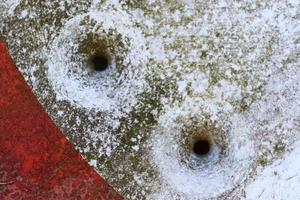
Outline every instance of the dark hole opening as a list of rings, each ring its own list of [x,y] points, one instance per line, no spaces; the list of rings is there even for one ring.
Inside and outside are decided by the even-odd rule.
[[[108,68],[109,64],[109,60],[108,56],[107,56],[103,54],[95,54],[95,55],[91,57],[90,61],[93,69],[96,71],[104,71]]]
[[[193,148],[193,152],[197,155],[205,155],[209,153],[211,146],[210,147],[210,142],[207,140],[199,140],[194,144]]]

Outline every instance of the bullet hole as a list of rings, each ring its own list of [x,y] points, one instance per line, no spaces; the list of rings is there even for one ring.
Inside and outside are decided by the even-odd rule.
[[[204,139],[200,139],[195,142],[193,146],[193,150],[194,154],[198,155],[199,156],[203,156],[207,155],[210,151],[211,147],[211,145],[209,141]]]
[[[91,66],[93,70],[101,72],[101,71],[105,71],[109,66],[110,62],[110,60],[109,56],[103,53],[97,53],[92,56],[91,55],[90,62],[89,60]]]

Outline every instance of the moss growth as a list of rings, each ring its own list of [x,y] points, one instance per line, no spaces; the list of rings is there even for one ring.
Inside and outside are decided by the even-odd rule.
[[[264,159],[259,159],[258,162],[258,164],[264,167],[268,165],[268,160]]]
[[[281,153],[285,152],[286,148],[286,144],[281,141],[279,141],[274,145],[273,149],[276,154],[281,154]]]

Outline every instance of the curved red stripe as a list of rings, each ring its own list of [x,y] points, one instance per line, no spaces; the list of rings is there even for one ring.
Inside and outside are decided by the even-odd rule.
[[[40,105],[15,66],[13,61],[7,51],[4,42],[0,41],[0,199],[110,199],[121,199],[121,197],[88,165],[55,125]]]

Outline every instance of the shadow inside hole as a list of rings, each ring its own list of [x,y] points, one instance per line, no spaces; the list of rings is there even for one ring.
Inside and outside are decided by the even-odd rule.
[[[104,53],[97,53],[93,55],[89,58],[89,64],[93,70],[101,72],[107,70],[109,67],[110,63],[110,59],[109,55],[108,55]]]
[[[193,145],[193,153],[198,156],[203,156],[208,155],[211,150],[211,142],[205,139],[200,139],[196,141]]]

